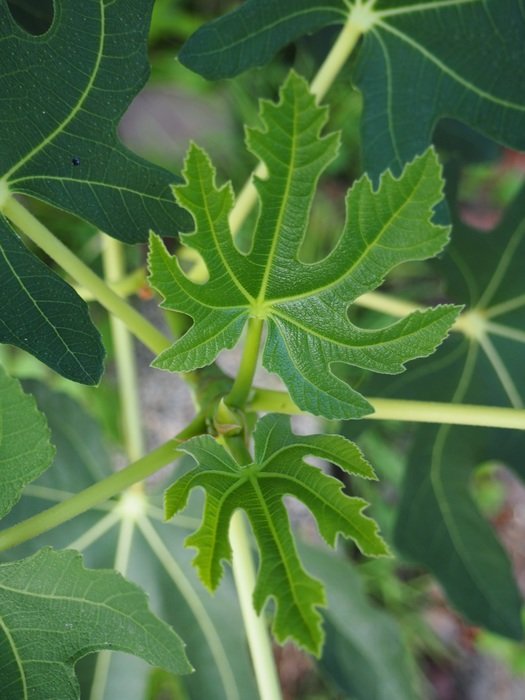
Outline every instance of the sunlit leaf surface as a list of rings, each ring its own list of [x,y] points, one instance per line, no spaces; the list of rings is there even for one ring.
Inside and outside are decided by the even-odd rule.
[[[407,260],[423,259],[438,253],[447,242],[448,228],[432,223],[433,207],[442,199],[441,169],[432,150],[408,164],[399,180],[388,173],[384,174],[376,191],[365,176],[354,185],[346,198],[347,222],[333,251],[319,263],[305,264],[299,258],[299,249],[305,233],[317,180],[338,149],[337,135],[319,136],[326,119],[326,110],[317,106],[304,81],[292,72],[283,87],[279,104],[262,102],[263,129],[248,129],[248,148],[268,165],[269,179],[256,181],[261,208],[249,255],[242,254],[233,242],[227,220],[234,198],[229,184],[216,188],[214,171],[206,155],[196,145],[190,149],[184,172],[187,184],[176,187],[177,200],[194,215],[196,232],[182,236],[184,244],[197,250],[206,263],[210,279],[204,284],[193,283],[185,276],[176,257],[170,256],[159,238],[152,236],[150,255],[151,283],[166,298],[162,306],[186,313],[195,322],[188,332],[155,360],[155,366],[173,371],[187,371],[210,364],[222,349],[235,345],[249,317],[265,320],[267,330],[262,364],[284,380],[295,403],[304,410],[330,418],[356,418],[372,411],[367,400],[334,375],[332,364],[345,363],[376,372],[395,374],[403,371],[406,361],[430,354],[446,335],[459,309],[447,305],[412,314],[387,327],[373,330],[359,328],[349,321],[346,309],[360,295],[379,286],[390,269]]]

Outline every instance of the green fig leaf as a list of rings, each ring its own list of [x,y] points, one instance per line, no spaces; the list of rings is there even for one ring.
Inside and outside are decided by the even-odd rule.
[[[227,538],[231,515],[238,509],[246,511],[256,538],[260,556],[254,599],[255,608],[260,613],[268,598],[274,597],[277,603],[272,632],[281,643],[289,636],[314,653],[320,653],[323,639],[317,608],[325,604],[324,590],[320,582],[305,571],[298,556],[283,500],[284,495],[293,495],[305,504],[315,517],[321,534],[329,545],[335,546],[338,533],[353,539],[363,552],[370,556],[386,555],[389,551],[379,535],[376,523],[361,513],[367,502],[342,494],[342,483],[303,461],[309,455],[331,460],[347,472],[369,479],[375,479],[374,472],[355,445],[341,436],[329,435],[297,436],[290,430],[289,418],[270,413],[259,421],[254,432],[254,462],[241,467],[212,436],[201,436],[185,442],[180,448],[195,459],[197,466],[173,484],[166,492],[166,514],[168,518],[184,508],[191,490],[199,486],[206,491],[206,503],[202,525],[185,543],[199,550],[194,562],[203,583],[213,590],[218,586],[223,572],[222,560],[231,561],[232,552]]]
[[[423,259],[438,253],[448,241],[448,228],[432,223],[433,208],[442,198],[441,168],[431,150],[408,165],[399,180],[386,172],[376,191],[366,176],[355,184],[347,195],[347,220],[342,235],[331,253],[317,264],[304,264],[297,256],[308,222],[310,207],[319,175],[336,153],[338,142],[336,135],[319,136],[326,119],[326,110],[317,106],[303,79],[292,73],[283,87],[279,104],[263,102],[261,113],[264,129],[248,129],[248,147],[268,165],[269,179],[256,181],[261,206],[250,254],[242,254],[233,243],[227,218],[234,199],[229,184],[217,189],[214,171],[205,153],[193,145],[186,160],[184,173],[187,183],[176,188],[177,199],[194,215],[196,231],[182,237],[183,243],[199,252],[208,267],[209,279],[204,285],[191,282],[157,236],[152,236],[150,254],[151,283],[164,297],[163,307],[188,314],[195,321],[189,331],[155,360],[154,366],[172,371],[188,371],[210,364],[222,349],[234,346],[249,318],[263,320],[268,328],[262,364],[283,379],[295,403],[303,410],[330,418],[358,418],[373,410],[365,398],[334,375],[332,364],[344,363],[377,372],[395,374],[403,371],[406,361],[429,354],[442,342],[458,313],[458,307],[442,306],[417,312],[385,328],[373,330],[357,328],[347,317],[348,306],[360,295],[379,286],[390,269],[407,260]]]
[[[113,571],[90,571],[83,567],[80,554],[71,550],[57,551],[44,548],[29,558],[0,565],[0,608],[2,647],[2,695],[7,700],[59,698],[75,700],[79,697],[78,683],[74,671],[74,664],[80,657],[99,649],[120,650],[143,657],[151,664],[161,666],[174,673],[187,673],[192,670],[185,656],[183,644],[171,628],[154,616],[148,609],[145,593]]]
[[[51,271],[25,248],[3,214],[5,204],[13,194],[26,194],[78,215],[112,236],[129,243],[146,240],[150,227],[165,235],[172,235],[188,224],[187,214],[176,205],[169,187],[176,179],[172,174],[140,159],[117,140],[116,130],[123,113],[147,79],[146,39],[151,7],[150,0],[86,0],[80,4],[74,0],[56,0],[50,29],[35,37],[16,22],[6,2],[0,3],[0,23],[2,112],[0,126],[0,342],[11,343],[30,352],[66,378],[86,384],[96,384],[102,374],[104,350],[98,333],[89,318],[86,305],[62,279]]]
[[[365,98],[362,125],[364,166],[374,180],[387,168],[398,174],[404,165],[429,146],[436,123],[443,117],[453,117],[507,145],[521,150],[525,149],[525,80],[523,72],[515,69],[525,61],[525,7],[522,0],[435,0],[428,2],[413,0],[326,0],[321,3],[310,0],[248,0],[229,13],[203,26],[186,43],[178,57],[188,67],[210,79],[230,77],[250,68],[266,64],[280,48],[300,37],[329,25],[351,23],[354,30],[364,34],[352,79]]]
[[[40,476],[49,466],[53,460],[54,450],[50,442],[50,435],[45,416],[38,411],[33,397],[24,393],[18,381],[10,377],[0,364],[0,518],[4,517],[20,499],[24,486]]]

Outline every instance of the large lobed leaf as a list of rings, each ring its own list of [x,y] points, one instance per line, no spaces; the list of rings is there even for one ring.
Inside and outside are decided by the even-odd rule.
[[[243,509],[248,515],[258,544],[260,559],[254,596],[255,609],[260,612],[268,598],[273,597],[277,604],[272,630],[279,642],[291,637],[313,653],[319,653],[322,642],[318,606],[325,604],[324,588],[303,569],[293,540],[283,499],[287,495],[293,495],[307,505],[316,519],[321,534],[328,544],[334,547],[338,532],[353,539],[366,555],[375,556],[387,554],[387,547],[378,534],[375,522],[361,514],[367,502],[342,494],[342,483],[303,461],[306,456],[315,456],[334,462],[347,472],[370,479],[375,478],[375,474],[356,446],[341,436],[327,435],[299,436],[291,432],[288,417],[269,414],[258,422],[254,435],[254,462],[241,467],[212,436],[201,436],[187,441],[181,448],[195,459],[197,466],[173,484],[166,493],[166,514],[169,518],[184,507],[192,488],[201,487],[207,492],[203,521],[199,530],[189,537],[186,544],[199,550],[194,562],[203,581],[211,590],[217,588],[222,575],[222,560],[231,561],[232,554],[228,538],[230,518],[237,509]]]
[[[230,184],[216,188],[214,171],[205,153],[192,145],[183,170],[187,184],[175,188],[178,201],[194,215],[195,233],[182,235],[183,243],[198,251],[208,267],[209,281],[200,285],[188,280],[175,257],[170,256],[159,238],[152,236],[150,255],[151,283],[165,298],[163,306],[192,316],[194,323],[188,332],[155,360],[155,366],[173,371],[188,371],[211,363],[222,349],[235,345],[249,317],[264,319],[268,331],[263,357],[263,365],[283,378],[295,403],[306,411],[331,418],[356,418],[372,411],[368,402],[331,372],[333,363],[345,363],[381,373],[402,373],[406,361],[430,354],[446,335],[457,314],[457,307],[445,306],[414,313],[384,329],[362,330],[348,320],[348,305],[366,291],[377,288],[391,269],[403,261],[421,259],[437,254],[447,242],[448,228],[432,223],[433,207],[442,199],[440,167],[432,150],[408,164],[399,180],[386,172],[375,191],[366,176],[357,182],[347,195],[347,222],[334,251],[317,264],[303,264],[297,256],[308,224],[310,206],[320,174],[337,152],[337,135],[319,136],[326,119],[326,110],[317,106],[304,80],[292,72],[283,87],[279,104],[263,102],[261,112],[264,130],[248,129],[248,148],[268,165],[269,179],[256,182],[261,205],[250,254],[242,255],[233,242],[227,219],[234,200]]]
[[[521,0],[439,0],[424,3],[411,0],[325,0],[319,3],[308,0],[247,0],[232,12],[200,28],[185,45],[179,55],[180,60],[190,68],[210,79],[230,77],[251,67],[265,64],[279,48],[305,34],[329,25],[343,24],[350,16],[355,26],[365,33],[353,79],[365,98],[362,126],[365,169],[375,178],[387,167],[399,173],[404,165],[429,145],[436,122],[444,116],[454,117],[506,144],[519,149],[525,149],[525,75],[518,68],[525,61],[525,3]]]
[[[147,78],[146,42],[151,0],[84,0],[56,0],[51,28],[41,36],[30,35],[14,21],[7,2],[0,3],[0,41],[2,112],[0,116],[0,213],[7,195],[17,193],[29,195],[76,214],[119,239],[131,243],[146,239],[150,225],[164,235],[173,235],[188,219],[176,204],[169,188],[175,176],[135,156],[117,140],[116,129],[122,114]],[[0,214],[0,342],[9,342],[30,352],[62,375],[85,384],[96,384],[102,372],[103,347],[84,304],[71,288],[26,250],[5,217]]]
[[[443,425],[419,429],[404,483],[395,534],[396,545],[405,556],[428,567],[443,585],[452,603],[472,622],[511,638],[523,639],[524,632],[520,616],[522,598],[507,555],[492,528],[481,515],[470,490],[473,471],[477,465],[488,460],[497,460],[511,466],[521,478],[525,478],[523,458],[525,443],[523,430],[504,430]],[[370,390],[394,397],[520,408],[525,405],[525,376],[523,372],[523,346],[525,342],[525,289],[523,271],[525,248],[525,199],[523,189],[498,227],[490,233],[476,231],[457,220],[453,239],[443,258],[434,264],[447,282],[447,298],[466,305],[466,312],[462,320],[465,333],[457,333],[428,361],[414,368],[410,376],[394,379],[385,386],[367,386]]]
[[[140,656],[150,663],[163,667],[175,673],[184,673],[191,670],[185,656],[183,644],[174,631],[148,611],[145,593],[115,572],[83,569],[80,555],[73,551],[56,552],[46,548],[28,558],[0,565],[0,666],[2,670],[2,698],[8,700],[62,698],[79,698],[74,665],[79,658],[96,650],[109,648],[128,652]],[[52,461],[54,451],[49,440],[49,430],[44,417],[36,408],[34,399],[22,392],[18,382],[9,377],[0,369],[0,516],[4,516],[20,498],[24,487],[43,473]]]
[[[2,696],[7,700],[59,698],[75,700],[80,696],[73,665],[81,657],[98,649],[117,649],[142,656],[150,663],[162,666],[173,673],[186,673],[191,670],[179,639],[171,629],[148,610],[146,596],[138,587],[123,579],[117,572],[87,570],[82,566],[80,554],[70,550],[59,552],[46,548],[29,558],[0,566],[0,610],[1,614],[0,651],[2,659]]]
[[[44,545],[58,549],[82,547],[85,564],[94,570],[114,566],[121,528],[129,533],[129,561],[125,576],[148,592],[151,607],[163,620],[174,627],[185,642],[187,656],[197,672],[176,679],[187,690],[189,698],[213,697],[219,700],[240,700],[253,697],[256,693],[241,616],[232,579],[228,576],[214,598],[203,588],[191,563],[191,552],[183,548],[183,541],[189,532],[187,522],[199,522],[191,516],[165,524],[156,497],[148,493],[143,521],[150,524],[146,534],[154,532],[157,543],[140,531],[134,514],[128,515],[117,500],[84,513],[69,522],[2,554],[3,558],[11,560],[35,554]],[[40,409],[46,412],[57,455],[52,466],[24,490],[23,496],[3,522],[6,527],[36,514],[110,474],[111,457],[99,424],[74,400],[62,393],[51,391],[40,383],[32,382],[30,387]],[[124,697],[128,700],[143,700],[151,669],[135,656],[127,654],[111,654],[105,691],[98,687],[101,700]],[[81,687],[81,697],[90,697],[96,655],[91,654],[74,667]],[[112,526],[104,527],[109,518]]]

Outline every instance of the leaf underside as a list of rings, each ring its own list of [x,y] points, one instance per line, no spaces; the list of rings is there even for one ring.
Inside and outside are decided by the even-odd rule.
[[[168,172],[150,164],[130,152],[117,140],[116,128],[124,111],[147,79],[146,39],[151,9],[150,0],[83,1],[63,0],[55,2],[53,22],[49,30],[41,36],[30,35],[15,22],[6,3],[0,3],[0,41],[2,54],[0,84],[2,111],[0,118],[0,193],[29,195],[80,216],[112,236],[129,243],[146,240],[150,227],[169,237],[188,224],[187,215],[175,203],[169,186],[177,179]],[[46,268],[23,245],[0,212],[0,341],[22,347],[68,379],[95,385],[102,374],[103,347],[83,301],[63,280]]]
[[[0,565],[0,648],[2,659],[2,697],[8,700],[45,700],[55,698],[77,700],[80,694],[74,670],[74,663],[84,655],[102,649],[120,650],[140,656],[152,664],[161,666],[173,673],[187,673],[192,670],[185,657],[183,645],[175,633],[148,610],[145,593],[115,572],[86,570],[82,565],[81,556],[72,550],[56,551],[45,549],[26,559]]]
[[[483,0],[416,2],[378,0],[367,7],[370,23],[358,52],[353,80],[365,98],[362,125],[364,166],[374,181],[387,167],[399,174],[405,163],[429,146],[436,122],[444,116],[456,118],[514,148],[525,150],[525,74],[516,68],[525,62],[525,0]],[[278,49],[305,34],[333,24],[343,24],[352,13],[358,25],[363,13],[355,1],[349,5],[343,0],[316,3],[311,0],[294,0],[284,3],[274,0],[248,0],[232,12],[200,28],[183,47],[179,59],[191,69],[213,79],[230,77],[250,68],[266,64]]]
[[[247,512],[259,549],[259,567],[254,595],[254,606],[259,613],[268,599],[273,597],[277,602],[272,631],[281,643],[290,636],[311,652],[320,653],[323,638],[317,608],[325,604],[324,590],[320,582],[305,571],[298,556],[283,500],[285,495],[293,495],[304,503],[315,517],[321,534],[329,545],[334,546],[338,532],[353,539],[364,553],[370,556],[386,555],[389,551],[378,533],[376,523],[361,513],[367,502],[342,494],[342,483],[305,462],[304,457],[315,456],[332,461],[347,472],[369,479],[375,479],[374,472],[355,445],[341,436],[328,435],[298,436],[291,432],[288,417],[269,414],[259,421],[254,434],[255,455],[253,464],[240,466],[212,436],[201,436],[185,442],[181,448],[195,459],[197,466],[173,484],[166,492],[166,516],[170,518],[185,506],[191,489],[199,486],[206,491],[206,504],[201,526],[185,543],[198,551],[194,563],[204,584],[213,590],[218,586],[223,572],[222,561],[231,561],[232,554],[228,538],[229,525],[232,514],[239,508]]]
[[[13,560],[32,555],[41,547],[50,545],[57,549],[77,547],[82,539],[85,565],[92,569],[103,569],[113,566],[122,526],[130,535],[129,563],[124,575],[147,591],[156,614],[175,628],[185,643],[187,656],[197,672],[176,680],[191,696],[224,700],[239,700],[255,697],[256,691],[240,612],[233,582],[229,575],[213,597],[203,588],[191,563],[192,552],[184,549],[183,542],[188,533],[187,518],[175,519],[168,524],[163,519],[158,497],[148,493],[147,510],[140,519],[140,526],[146,523],[151,537],[146,538],[135,517],[125,513],[118,501],[107,503],[111,509],[93,509],[40,536],[2,553],[2,558]],[[2,523],[6,527],[30,517],[106,477],[112,473],[110,450],[99,425],[76,401],[62,393],[52,391],[39,383],[31,382],[29,387],[41,410],[47,415],[56,451],[54,463],[38,480],[27,487],[20,500]],[[140,697],[151,669],[134,656],[128,654],[111,654],[105,698]],[[90,655],[75,666],[82,698],[90,696],[96,656]],[[102,525],[109,519],[115,523],[109,530]],[[46,700],[60,697],[52,694]]]
[[[420,428],[409,462],[395,531],[396,545],[405,556],[428,567],[440,581],[453,604],[472,622],[514,639],[523,639],[523,628],[520,618],[522,599],[507,555],[493,530],[482,516],[469,490],[475,466],[488,460],[496,460],[513,468],[520,478],[525,478],[523,459],[525,444],[523,431],[441,426]],[[410,399],[522,408],[525,403],[525,386],[522,357],[525,340],[525,292],[522,269],[525,252],[525,198],[522,190],[499,226],[489,234],[474,231],[458,220],[454,224],[455,235],[444,257],[434,264],[447,282],[448,298],[466,304],[467,314],[473,321],[472,334],[467,338],[458,333],[428,361],[415,366],[410,376],[393,379],[388,386],[367,386],[368,390],[381,391],[383,395]]]
[[[234,245],[227,218],[234,202],[230,184],[217,188],[213,168],[205,153],[192,145],[183,170],[187,184],[175,188],[178,201],[194,215],[195,233],[182,235],[183,244],[196,249],[206,264],[210,279],[204,284],[193,283],[185,276],[176,258],[169,255],[159,238],[152,235],[149,259],[152,285],[164,296],[163,307],[185,313],[195,321],[188,332],[154,361],[155,366],[173,371],[188,371],[210,364],[222,349],[234,347],[249,317],[264,318],[268,330],[262,364],[283,379],[295,403],[302,409],[329,418],[356,418],[372,411],[366,399],[333,374],[333,364],[344,363],[377,372],[395,374],[403,371],[405,362],[431,353],[446,335],[457,314],[457,307],[443,306],[411,314],[387,327],[373,330],[359,328],[348,320],[347,307],[360,295],[379,286],[392,268],[407,260],[419,260],[437,254],[448,241],[448,228],[431,223],[434,206],[442,199],[440,167],[432,150],[410,163],[398,180],[389,173],[384,174],[376,191],[365,176],[354,185],[346,197],[347,221],[334,250],[320,263],[304,264],[297,257],[308,223],[310,207],[319,176],[338,151],[337,135],[319,136],[326,119],[326,110],[317,106],[304,80],[292,72],[282,89],[280,103],[262,102],[261,116],[263,130],[248,129],[248,148],[269,167],[269,179],[256,181],[261,206],[250,253],[244,256]]]

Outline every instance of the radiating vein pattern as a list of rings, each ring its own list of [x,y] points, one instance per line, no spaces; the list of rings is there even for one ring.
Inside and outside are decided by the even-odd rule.
[[[523,628],[520,618],[522,599],[509,558],[492,527],[481,514],[471,492],[473,473],[478,464],[491,460],[512,467],[520,478],[525,478],[523,464],[524,430],[482,430],[453,426],[419,430],[408,465],[395,535],[397,547],[406,556],[429,568],[439,580],[453,604],[472,622],[513,639],[523,640]],[[476,231],[456,220],[452,242],[443,258],[433,263],[445,281],[448,299],[467,305],[464,316],[466,337],[459,334],[439,350],[430,362],[422,364],[413,374],[393,381],[387,389],[390,396],[420,400],[451,401],[471,404],[521,407],[525,399],[523,352],[525,320],[523,261],[525,250],[525,194],[522,188],[496,229],[489,233]]]
[[[187,545],[198,549],[194,563],[203,582],[211,589],[218,587],[222,574],[222,560],[231,561],[232,554],[228,539],[228,529],[231,516],[239,507],[247,512],[258,545],[260,560],[254,596],[255,609],[260,612],[269,598],[274,597],[277,605],[273,628],[277,639],[282,642],[290,636],[313,653],[319,653],[322,641],[318,608],[325,603],[323,587],[318,580],[310,576],[303,568],[296,549],[283,499],[287,495],[293,495],[304,503],[316,518],[321,535],[330,546],[335,546],[338,533],[353,539],[364,554],[371,556],[387,555],[388,549],[379,535],[376,523],[362,514],[366,501],[342,494],[342,483],[303,461],[306,456],[315,456],[333,462],[349,473],[368,479],[375,479],[375,474],[356,446],[341,436],[296,436],[290,429],[288,417],[269,414],[259,421],[254,434],[255,456],[253,464],[239,466],[224,448],[212,436],[201,436],[185,442],[182,449],[194,458],[198,465],[173,484],[166,493],[166,516],[171,517],[185,506],[192,488],[201,487],[206,491],[206,505],[201,527],[187,539]]]
[[[268,329],[262,364],[284,380],[294,401],[304,410],[331,418],[355,418],[372,411],[367,401],[332,372],[334,363],[345,363],[376,372],[399,373],[408,360],[430,354],[446,335],[459,310],[445,305],[412,314],[387,327],[373,330],[359,328],[348,320],[348,307],[360,295],[379,286],[393,267],[407,260],[419,260],[437,254],[448,241],[448,228],[432,223],[433,208],[442,198],[441,168],[432,150],[410,163],[398,179],[386,172],[375,190],[367,176],[356,182],[346,198],[347,221],[333,251],[322,262],[303,264],[297,255],[307,230],[311,205],[320,175],[337,153],[338,137],[334,134],[320,135],[327,118],[326,109],[317,106],[304,80],[292,72],[282,89],[279,103],[262,102],[260,129],[247,129],[247,147],[267,166],[269,177],[255,182],[259,197],[259,212],[249,254],[240,253],[233,241],[227,219],[234,202],[231,185],[216,186],[215,172],[205,152],[192,145],[184,169],[186,184],[174,188],[179,203],[194,215],[195,231],[182,236],[182,243],[198,251],[207,266],[209,278],[203,285],[190,281],[175,258],[169,254],[159,238],[152,236],[150,254],[151,283],[164,297],[163,307],[180,311],[194,319],[190,331],[157,358],[155,366],[174,371],[188,371],[211,363],[222,349],[235,346],[249,317],[264,318]]]
[[[249,68],[266,64],[280,48],[304,35],[333,24],[354,23],[356,29],[365,32],[352,78],[363,94],[364,106],[362,121],[364,164],[375,183],[386,167],[398,174],[405,164],[429,146],[436,123],[443,117],[454,117],[506,144],[520,150],[525,149],[525,73],[518,68],[525,62],[525,0],[439,0],[415,2],[399,0],[353,1],[331,0],[319,4],[313,0],[294,0],[284,3],[274,0],[248,0],[233,11],[200,28],[185,45],[180,58],[191,69],[209,78],[231,77]]]
[[[14,21],[5,2],[0,5],[0,26],[2,30],[2,74],[0,78],[0,91],[3,96],[0,123],[0,177],[12,191],[31,195],[85,218],[106,232],[128,242],[144,240],[153,222],[164,235],[174,235],[186,218],[176,205],[170,191],[173,176],[137,157],[117,140],[116,128],[123,113],[146,80],[148,72],[145,45],[151,5],[147,0],[105,2],[101,0],[87,0],[79,4],[73,0],[62,0],[56,8],[52,27],[44,36],[37,38],[25,33]]]
[[[437,121],[443,117],[454,117],[506,144],[519,149],[525,148],[525,75],[517,68],[525,59],[525,5],[523,0],[475,0],[467,2],[441,2],[406,4],[380,0],[373,8],[377,13],[376,22],[365,36],[356,70],[355,81],[364,98],[362,129],[366,169],[376,177],[387,166],[400,173],[404,164],[429,145]]]
[[[9,198],[15,194],[29,195],[81,217],[105,232],[128,243],[146,240],[150,227],[169,237],[188,225],[188,216],[175,202],[170,187],[177,177],[137,157],[118,140],[116,131],[120,118],[147,78],[146,38],[151,8],[151,0],[62,0],[54,3],[54,16],[50,30],[39,36],[30,35],[16,23],[6,2],[0,2],[1,101],[0,126],[0,342],[13,344],[29,352],[68,379],[87,384],[96,384],[102,375],[104,351],[98,332],[90,320],[85,304],[65,281],[55,274],[24,247],[3,214],[9,211]]]

